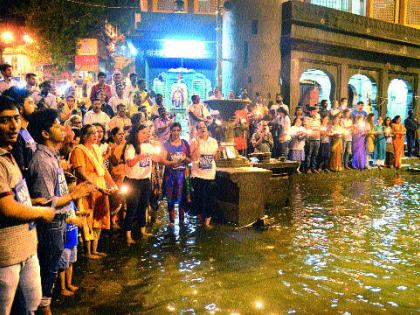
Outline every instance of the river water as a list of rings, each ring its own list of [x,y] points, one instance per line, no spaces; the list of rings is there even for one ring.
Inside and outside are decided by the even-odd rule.
[[[127,250],[121,241],[111,244],[111,255],[101,262],[78,261],[76,283],[82,287],[76,297],[55,302],[57,313],[65,314],[290,314],[420,314],[419,237],[420,184],[419,176],[407,174],[369,177],[362,173],[354,178],[331,175],[322,180],[300,180],[293,183],[290,189],[290,199],[286,207],[269,209],[267,213],[275,218],[275,224],[267,231],[261,232],[248,228],[238,230],[230,226],[216,226],[212,231],[204,231],[190,223],[184,227],[171,229],[163,225],[156,232],[156,237]]]

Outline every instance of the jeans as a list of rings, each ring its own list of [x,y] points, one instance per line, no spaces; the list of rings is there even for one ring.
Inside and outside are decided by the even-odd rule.
[[[407,130],[406,134],[407,142],[408,152],[407,152],[409,157],[410,156],[413,154],[413,149],[415,145],[415,138],[416,132],[414,131]]]
[[[305,144],[305,164],[306,170],[311,169],[316,169],[317,165],[318,153],[320,145],[320,140],[307,140]]]
[[[59,262],[64,249],[66,230],[66,226],[65,215],[56,215],[53,221],[47,224],[45,223],[39,223],[37,227],[39,243],[38,246],[38,254],[41,270],[42,292],[42,297],[41,306],[45,306],[50,305],[51,299],[53,293],[54,285],[57,279],[59,270]]]
[[[42,293],[41,287],[40,268],[38,257],[36,253],[25,261],[11,266],[0,268],[0,315],[9,315],[18,285],[19,285],[27,310],[27,314],[34,314],[38,307],[41,301]]]
[[[348,167],[350,162],[350,156],[352,153],[352,141],[344,141],[343,144],[343,165],[344,167]]]
[[[127,211],[126,216],[124,222],[124,231],[132,231],[133,221],[137,218],[139,227],[146,227],[146,212],[148,205],[149,207],[151,192],[151,183],[150,179],[135,179],[125,178],[123,182],[130,187],[130,191],[126,198],[127,206]]]

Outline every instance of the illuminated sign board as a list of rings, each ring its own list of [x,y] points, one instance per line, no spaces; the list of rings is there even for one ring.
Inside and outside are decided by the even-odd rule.
[[[184,58],[195,59],[212,58],[212,53],[206,47],[206,43],[201,41],[189,40],[164,40],[161,49],[149,49],[145,51],[146,56],[150,57],[173,58]]]

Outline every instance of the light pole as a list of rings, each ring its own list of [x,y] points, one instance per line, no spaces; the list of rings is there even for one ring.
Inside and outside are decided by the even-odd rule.
[[[217,68],[216,72],[217,86],[220,89],[222,89],[222,46],[223,30],[223,26],[222,13],[223,5],[222,0],[218,0],[217,2],[216,23],[216,54]]]

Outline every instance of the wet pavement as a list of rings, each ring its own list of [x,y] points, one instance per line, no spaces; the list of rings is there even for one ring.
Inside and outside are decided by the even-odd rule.
[[[286,207],[271,207],[267,213],[276,219],[269,231],[260,232],[250,228],[238,229],[228,225],[217,226],[209,232],[197,227],[193,218],[184,226],[171,229],[164,224],[156,228],[155,237],[127,249],[123,240],[114,236],[111,243],[109,256],[101,261],[87,261],[81,256],[76,266],[75,284],[82,287],[74,298],[55,298],[53,310],[55,314],[344,314],[418,314],[420,310],[419,294],[420,282],[418,261],[419,257],[419,175],[405,173],[381,175],[362,171],[356,176],[331,175],[295,180],[290,186],[289,198]]]

